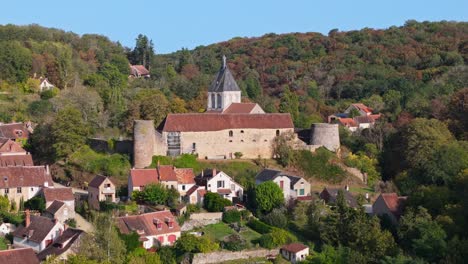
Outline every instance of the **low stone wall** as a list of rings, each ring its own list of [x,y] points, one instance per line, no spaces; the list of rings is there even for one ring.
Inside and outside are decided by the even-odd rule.
[[[247,259],[252,258],[265,257],[268,255],[278,255],[280,250],[276,249],[270,250],[264,249],[260,249],[258,250],[250,250],[234,252],[229,252],[225,251],[209,253],[203,253],[195,254],[193,259],[192,264],[201,264],[218,263],[226,261],[241,259]]]
[[[221,220],[222,218],[222,212],[217,212],[213,213],[194,213],[190,215],[190,219],[193,220]]]

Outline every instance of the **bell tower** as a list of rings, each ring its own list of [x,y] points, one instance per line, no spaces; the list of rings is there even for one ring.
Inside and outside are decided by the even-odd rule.
[[[238,86],[234,78],[227,65],[226,56],[223,55],[222,67],[220,69],[216,77],[211,84],[208,91],[208,101],[207,110],[212,111],[222,111],[226,109],[232,103],[241,103],[241,91]]]

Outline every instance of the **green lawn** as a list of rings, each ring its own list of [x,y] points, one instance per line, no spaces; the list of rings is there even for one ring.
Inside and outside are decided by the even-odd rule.
[[[240,235],[247,241],[252,242],[252,241],[257,239],[261,237],[261,234],[247,227],[246,226],[247,230],[240,232]]]
[[[220,222],[220,223],[208,225],[204,227],[201,231],[203,231],[205,235],[214,241],[217,240],[223,240],[224,237],[228,235],[233,234],[235,231],[231,229],[228,225],[222,222]]]

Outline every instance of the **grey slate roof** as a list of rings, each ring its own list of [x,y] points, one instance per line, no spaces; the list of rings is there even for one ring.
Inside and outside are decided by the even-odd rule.
[[[70,249],[77,240],[79,239],[80,235],[84,233],[85,232],[79,229],[69,228],[67,228],[60,237],[58,237],[56,241],[50,245],[45,249],[38,254],[37,253],[37,258],[42,261],[46,260],[47,256],[53,255],[58,256]]]
[[[31,222],[28,227],[21,226],[12,234],[16,237],[22,238],[30,235],[29,240],[38,243],[42,242],[55,225],[56,224],[54,220],[46,217],[40,216],[36,216],[32,215],[30,216]]]
[[[258,181],[262,182],[269,181],[274,179],[281,174],[281,171],[270,169],[265,169],[260,172],[260,173],[256,175],[255,180]]]
[[[223,57],[223,64],[216,77],[211,84],[208,91],[211,92],[237,91],[241,91],[240,90],[232,74],[227,66],[224,55]]]
[[[52,215],[56,215],[55,214],[61,207],[65,205],[65,203],[61,201],[56,200],[55,199],[52,203],[45,211],[51,213]]]

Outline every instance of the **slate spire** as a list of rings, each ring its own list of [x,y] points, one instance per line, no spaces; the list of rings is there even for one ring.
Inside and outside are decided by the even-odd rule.
[[[223,63],[216,77],[211,84],[208,91],[211,92],[237,91],[241,91],[240,90],[232,74],[227,66],[226,57],[227,56],[223,55]]]

